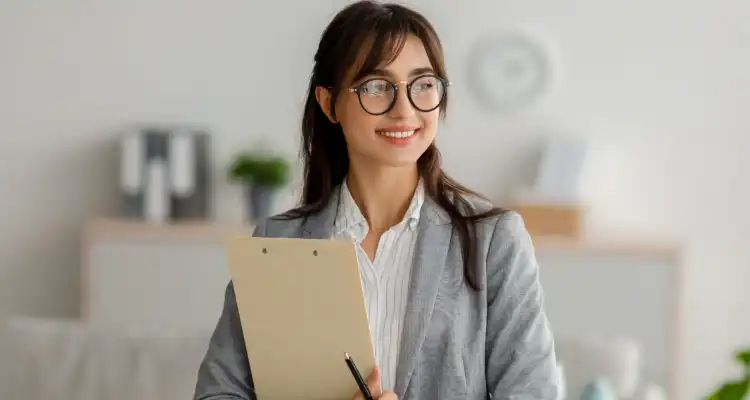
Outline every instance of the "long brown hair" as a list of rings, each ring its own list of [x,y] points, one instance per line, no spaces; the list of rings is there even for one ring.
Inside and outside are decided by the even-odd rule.
[[[427,19],[419,13],[401,5],[364,0],[352,3],[337,14],[323,33],[314,60],[302,122],[302,158],[304,165],[304,183],[301,206],[285,214],[289,218],[305,217],[319,212],[330,202],[336,188],[344,180],[349,168],[349,159],[346,142],[340,125],[332,123],[323,112],[316,99],[316,88],[320,86],[331,89],[331,109],[335,119],[335,102],[342,88],[346,83],[366,76],[379,66],[389,64],[398,56],[408,36],[413,34],[422,41],[435,72],[440,77],[447,80],[442,46],[434,29]],[[476,253],[476,222],[505,212],[495,207],[481,213],[474,213],[466,196],[480,196],[452,179],[442,170],[440,153],[433,142],[416,163],[424,182],[426,195],[447,212],[460,240],[464,265],[464,277],[470,287],[480,290],[474,269]],[[447,102],[447,93],[439,113],[444,119]]]

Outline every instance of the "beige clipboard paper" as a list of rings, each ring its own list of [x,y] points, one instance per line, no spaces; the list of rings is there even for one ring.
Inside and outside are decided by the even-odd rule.
[[[319,400],[349,400],[357,393],[358,387],[345,362],[345,352],[351,356],[365,379],[376,364],[358,267],[354,242],[312,239],[249,237],[230,237],[227,241],[227,256],[253,379],[258,398],[265,400],[294,400],[298,399]]]

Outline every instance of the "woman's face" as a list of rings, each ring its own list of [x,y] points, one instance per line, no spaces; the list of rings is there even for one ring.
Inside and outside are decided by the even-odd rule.
[[[433,69],[423,44],[416,36],[409,35],[401,52],[391,64],[380,66],[375,74],[354,82],[348,87],[360,89],[361,103],[357,93],[344,89],[336,101],[336,117],[342,128],[347,144],[350,159],[353,164],[366,164],[393,167],[413,166],[435,138],[440,111],[439,107],[427,112],[420,111],[416,106],[423,110],[433,108],[442,97],[442,84],[434,77]],[[324,89],[318,91],[318,99],[323,109],[327,111],[328,93]],[[414,104],[409,100],[407,84],[412,82],[411,95]],[[390,104],[395,96],[395,102],[387,112],[382,113]],[[396,84],[398,88],[395,92],[389,82]]]

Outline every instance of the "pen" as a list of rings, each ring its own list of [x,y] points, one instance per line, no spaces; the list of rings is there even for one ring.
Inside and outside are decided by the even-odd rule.
[[[365,382],[357,368],[354,362],[346,352],[345,355],[346,362],[360,390],[364,396],[365,400],[374,400]]]

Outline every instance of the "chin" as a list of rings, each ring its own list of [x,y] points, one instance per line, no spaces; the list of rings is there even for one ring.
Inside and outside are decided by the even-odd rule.
[[[409,155],[402,154],[396,155],[397,154],[388,155],[381,153],[378,154],[364,155],[363,159],[367,159],[367,163],[370,167],[401,168],[412,167],[416,165],[421,154]]]
[[[385,166],[394,167],[410,167],[416,165],[423,152],[414,153],[410,154],[394,154],[390,157],[379,157],[379,163]]]
[[[394,168],[403,168],[414,167],[417,165],[418,157],[417,159],[409,160],[399,160],[391,161],[383,164],[386,166]]]

